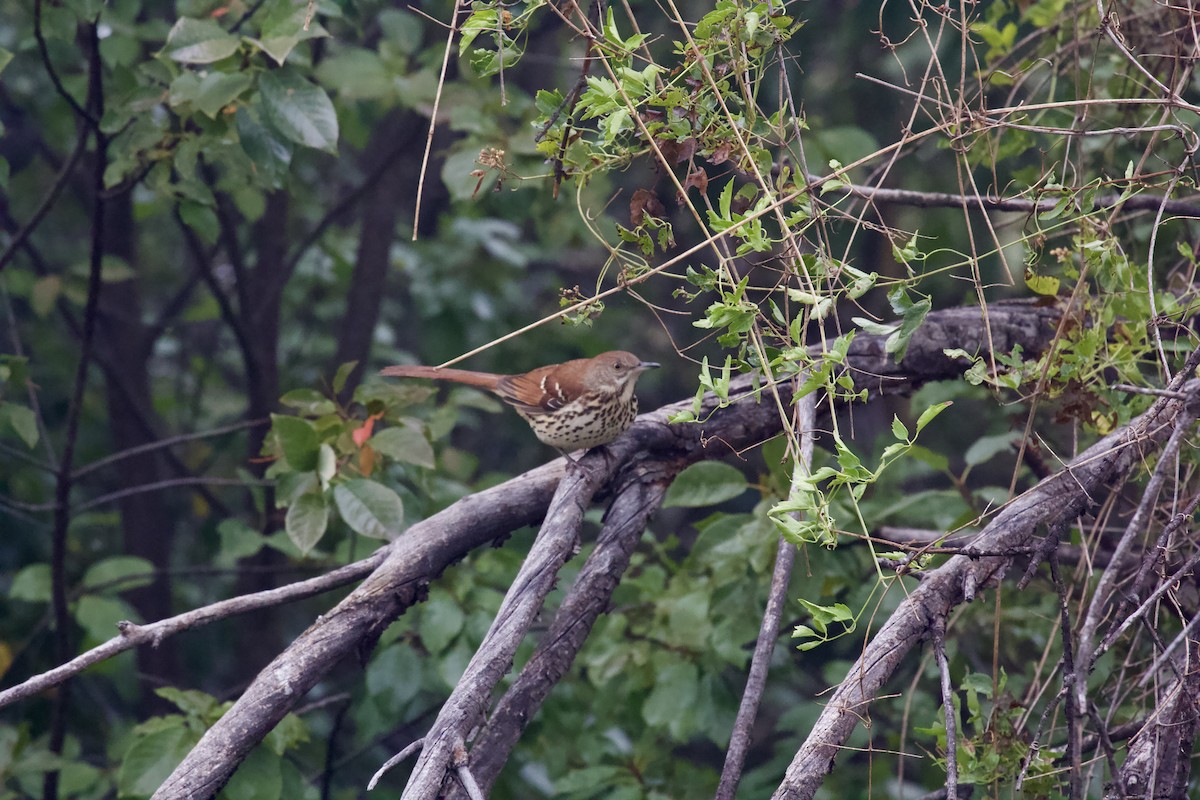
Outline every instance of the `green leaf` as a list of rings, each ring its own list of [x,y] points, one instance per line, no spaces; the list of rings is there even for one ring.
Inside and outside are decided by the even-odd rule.
[[[358,365],[359,361],[354,360],[345,363],[340,366],[335,374],[332,383],[332,388],[334,393],[340,394],[343,390],[352,372]]]
[[[391,709],[416,697],[421,691],[421,683],[417,678],[424,666],[424,657],[418,654],[412,645],[406,642],[398,642],[382,649],[372,658],[366,670],[365,685],[373,700],[387,704],[387,708]],[[404,676],[404,680],[397,680],[397,676]],[[428,606],[422,606],[422,615]]]
[[[121,592],[148,585],[154,581],[154,565],[144,558],[132,556],[115,556],[100,561],[88,568],[82,580],[82,586],[89,588],[105,587],[110,591]]]
[[[212,119],[216,119],[223,110],[251,86],[252,80],[249,74],[241,72],[224,73],[213,69],[202,74],[193,72],[184,72],[172,82],[168,100],[172,108],[189,104]]]
[[[10,599],[36,603],[47,602],[51,599],[51,573],[49,564],[43,563],[36,563],[23,568],[14,577],[10,585],[8,595]]]
[[[308,81],[298,73],[288,68],[283,68],[263,74],[260,80],[260,92],[267,120],[283,136],[299,144],[335,154],[338,137],[338,121],[332,104],[325,91]]]
[[[306,722],[294,713],[289,713],[268,733],[263,743],[271,752],[278,756],[283,756],[288,750],[310,740],[310,731]]]
[[[378,452],[390,458],[430,469],[435,467],[435,458],[433,448],[416,421],[405,421],[400,425],[387,428],[375,434],[367,443]]]
[[[14,56],[12,52],[4,48],[0,47],[0,72],[2,72],[6,66],[10,63]]]
[[[397,86],[387,66],[376,52],[361,48],[349,48],[323,60],[315,72],[322,85],[335,88],[339,98],[366,100],[384,100],[394,98],[397,94]]]
[[[344,521],[357,533],[373,538],[388,540],[400,532],[403,525],[403,504],[401,499],[393,490],[376,482],[359,478],[337,486],[334,490],[334,498],[338,509]]]
[[[920,462],[925,464],[934,469],[941,472],[947,471],[949,467],[949,461],[946,456],[919,445],[912,445],[908,450],[908,455]]]
[[[326,443],[322,443],[319,448],[318,454],[317,477],[323,490],[327,489],[330,482],[337,472],[337,457],[332,447]]]
[[[277,800],[281,797],[282,781],[280,757],[266,747],[260,746],[252,750],[223,789],[222,796],[227,800]]]
[[[1036,273],[1030,268],[1027,267],[1024,272],[1024,281],[1027,287],[1034,292],[1040,295],[1047,296],[1057,296],[1061,283],[1059,278],[1052,276],[1043,276]]]
[[[211,695],[205,692],[197,690],[186,690],[168,686],[155,689],[155,694],[169,702],[190,718],[203,722],[215,721],[222,712],[222,703]]]
[[[243,150],[255,166],[256,174],[263,185],[278,189],[287,175],[293,152],[293,145],[273,129],[263,124],[256,108],[239,107],[236,117],[236,126],[239,140]]]
[[[825,642],[853,632],[856,626],[852,612],[845,604],[839,603],[829,606],[822,606],[800,598],[799,602],[812,616],[809,624],[796,626],[793,631],[793,638],[810,639],[796,647],[802,651],[813,649]],[[830,625],[836,623],[839,629],[833,632],[829,630]]]
[[[153,794],[192,748],[199,736],[186,728],[183,719],[176,717],[179,723],[149,735],[139,736],[125,753],[117,775],[117,785],[120,796],[147,797]]]
[[[687,650],[700,651],[704,649],[706,641],[711,631],[710,596],[704,591],[695,591],[683,596],[663,599],[660,604],[666,618],[666,643]]]
[[[878,323],[862,317],[852,317],[852,322],[865,332],[872,335],[889,335],[897,330],[899,326],[895,324],[888,324]]]
[[[303,494],[289,507],[285,520],[285,526],[288,537],[302,554],[307,555],[323,536],[327,528],[329,511],[322,496],[315,494]]]
[[[38,279],[34,284],[30,294],[30,303],[37,316],[44,319],[54,310],[55,305],[61,294],[62,286],[62,278],[57,275],[48,275]]]
[[[987,462],[997,455],[1004,452],[1011,452],[1014,437],[1012,432],[1010,432],[982,437],[974,442],[966,451],[964,455],[964,461],[969,466],[976,466]]]
[[[74,608],[74,618],[86,633],[86,638],[94,643],[104,642],[118,635],[117,623],[126,620],[139,621],[136,611],[123,601],[116,598],[98,595],[85,595],[79,599]]]
[[[134,279],[138,276],[129,262],[122,258],[111,254],[107,254],[102,258],[101,271],[101,280],[105,283],[117,283]]]
[[[701,507],[719,504],[742,494],[747,488],[747,481],[740,471],[729,465],[713,461],[705,461],[690,466],[681,473],[669,489],[663,504],[664,507]]]
[[[309,421],[292,416],[272,414],[272,428],[289,467],[297,471],[310,471],[317,467],[319,440],[316,428]]]
[[[675,721],[696,703],[699,686],[697,667],[690,663],[684,662],[672,664],[664,669],[657,675],[653,689],[642,708],[642,716],[646,723],[654,727],[666,727]]]
[[[611,798],[611,791],[622,778],[628,779],[632,777],[627,769],[623,767],[609,766],[597,766],[573,770],[563,777],[555,781],[554,787],[556,796],[564,797],[573,793],[580,793],[584,796],[594,796],[594,789],[601,786],[606,788],[605,796]]]
[[[445,650],[463,629],[465,616],[460,606],[451,598],[444,595],[434,595],[422,608],[419,629],[421,642],[431,654],[436,655]]]
[[[256,530],[240,519],[234,518],[227,518],[216,527],[220,538],[220,546],[217,558],[217,566],[233,566],[237,560],[253,555],[260,551],[264,543],[264,538],[260,531]]]
[[[898,415],[894,415],[892,426],[892,431],[893,435],[897,440],[904,441],[908,441],[909,437],[908,431],[903,422],[899,419]]]
[[[0,424],[5,422],[31,450],[35,447],[39,439],[39,433],[36,414],[32,409],[19,404],[0,401]]]
[[[337,409],[336,404],[316,390],[309,388],[297,388],[288,392],[280,398],[280,403],[285,406],[294,409],[308,416],[322,416],[335,413]]]
[[[900,363],[903,359],[912,336],[920,326],[931,309],[931,298],[922,295],[919,301],[913,302],[902,284],[887,296],[894,311],[902,316],[900,328],[890,335],[885,346],[885,352],[895,355],[895,362]]]
[[[182,201],[179,205],[180,218],[207,244],[212,245],[217,241],[220,229],[218,219],[214,209],[207,205],[191,201]]]
[[[385,36],[401,52],[408,55],[415,55],[421,48],[423,41],[425,24],[421,17],[406,10],[396,9],[386,9],[379,13],[376,20]]]
[[[199,20],[185,17],[179,19],[168,34],[167,40],[161,53],[172,60],[183,63],[198,64],[211,63],[230,56],[238,50],[240,43],[239,38],[228,33],[215,22],[208,20]]]
[[[933,405],[924,410],[919,417],[916,426],[916,433],[920,433],[924,428],[947,408],[953,404],[953,401],[945,401]]]
[[[302,4],[289,14],[277,20],[268,20],[259,38],[249,40],[261,49],[279,65],[283,65],[291,51],[302,41],[329,36],[328,32],[314,20],[308,20],[308,4]],[[305,29],[306,19],[309,24]]]

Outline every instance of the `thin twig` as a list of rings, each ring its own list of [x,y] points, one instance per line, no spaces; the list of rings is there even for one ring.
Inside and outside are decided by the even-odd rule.
[[[1061,200],[1058,196],[1042,199],[1008,198],[991,195],[976,195],[896,189],[841,182],[837,189],[828,191],[828,195],[835,196],[840,192],[872,201],[922,208],[960,208],[979,211],[1003,211],[1029,213],[1041,213],[1052,211]],[[1200,217],[1200,203],[1186,200],[1174,200],[1162,195],[1136,195],[1128,198],[1118,192],[1095,196],[1094,209],[1110,208],[1119,205],[1126,209],[1148,211],[1161,209],[1174,215],[1189,217]],[[828,177],[809,175],[807,180],[816,188],[829,181]]]
[[[258,419],[239,422],[205,431],[177,435],[127,449],[103,458],[82,467],[73,474],[73,478],[77,480],[95,471],[109,466],[113,463],[123,459],[190,441],[214,437],[270,423],[270,419]]]
[[[81,122],[75,146],[50,185],[41,202],[27,221],[13,236],[0,256],[0,272],[13,260],[18,249],[24,245],[30,236],[38,227],[44,219],[65,187],[86,149],[86,145],[90,135],[90,128]]]
[[[454,746],[451,763],[458,777],[470,800],[486,800],[469,768],[467,751],[463,740],[459,739]]]
[[[89,96],[88,103],[89,108],[84,108],[66,89],[52,62],[42,28],[42,14],[43,0],[35,0],[34,6],[33,23],[34,34],[43,66],[56,91],[79,117],[87,130],[99,130],[99,119],[90,108],[95,104]]]
[[[370,791],[374,789],[379,781],[385,773],[417,752],[424,746],[425,739],[423,737],[413,741],[399,752],[387,760],[373,775],[368,783],[367,790]]]
[[[1136,510],[1114,550],[1113,559],[1118,562],[1130,551],[1137,537],[1143,534],[1150,512],[1166,479],[1166,473],[1195,419],[1191,414],[1181,414],[1176,418],[1173,432],[1165,445]],[[1102,650],[1096,647],[1094,640],[1100,620],[1118,577],[1116,570],[1106,570],[1100,577],[1080,629],[1078,659],[1079,668],[1085,676]],[[1074,685],[1076,708],[1087,709],[1087,680],[1081,677]],[[1187,360],[1191,367],[1180,371],[1179,376],[1189,375],[1195,367],[1194,361],[1200,360],[1200,348]],[[1171,403],[1182,405],[1183,401],[1164,398],[1155,403]],[[1106,640],[1111,642],[1116,636],[1111,631]],[[1171,390],[1176,391],[1176,381],[1172,381]],[[1119,630],[1124,631],[1128,624],[1123,624]]]
[[[718,787],[715,796],[716,800],[733,800],[740,782],[758,709],[765,690],[768,667],[779,632],[796,553],[796,546],[780,536],[765,612],[762,618],[749,673],[735,720]],[[815,394],[809,394],[800,401],[798,426],[801,443],[800,451],[793,470],[792,491],[795,492],[800,481],[811,473],[815,428]],[[803,383],[804,377],[798,376],[797,381]]]
[[[419,236],[419,226],[425,180],[435,132],[437,126],[439,109],[447,74],[450,57],[453,50],[453,41],[458,29],[458,19],[465,0],[454,0],[451,22],[448,29],[447,39],[437,87],[430,116],[430,123],[419,175],[414,211],[412,240],[416,241]]]
[[[52,669],[34,676],[13,687],[0,691],[0,709],[60,685],[77,674],[120,653],[145,644],[156,645],[173,635],[236,615],[300,600],[338,588],[365,576],[377,567],[386,557],[389,548],[383,547],[367,558],[339,568],[323,575],[278,588],[227,599],[149,624],[119,623],[121,634]]]
[[[931,630],[933,651],[939,672],[946,739],[946,782],[945,787],[947,800],[958,800],[958,792],[957,739],[953,688],[948,661],[945,650],[945,620],[940,616],[935,619]]]
[[[75,506],[74,510],[81,512],[105,505],[132,496],[162,490],[193,486],[233,486],[237,487],[260,486],[271,486],[275,482],[270,480],[253,480],[238,478],[228,478],[196,476],[161,480],[127,488],[100,496]]]
[[[1075,684],[1081,680],[1086,681],[1086,673],[1080,674],[1075,657],[1075,645],[1065,585],[1062,579],[1056,554],[1050,553],[1048,563],[1059,606],[1060,632],[1062,643],[1062,683],[1065,701],[1065,713],[1067,729],[1067,759],[1070,766],[1069,793],[1072,800],[1078,800],[1084,788],[1082,764],[1082,720],[1080,710],[1076,703]]]

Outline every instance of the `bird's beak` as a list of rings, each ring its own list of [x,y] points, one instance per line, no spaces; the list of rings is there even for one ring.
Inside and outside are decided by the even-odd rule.
[[[644,371],[650,369],[660,368],[660,364],[656,362],[641,361],[638,365],[638,371]]]

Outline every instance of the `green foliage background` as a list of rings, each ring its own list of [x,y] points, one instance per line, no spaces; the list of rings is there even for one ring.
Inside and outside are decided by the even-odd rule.
[[[955,10],[924,5],[718,2],[573,9],[477,2],[463,15],[441,79],[451,4],[185,0],[41,1],[8,6],[0,25],[0,306],[0,670],[6,687],[112,637],[118,620],[149,621],[360,559],[413,522],[549,457],[515,416],[479,393],[382,382],[368,376],[388,362],[440,363],[570,306],[569,316],[482,351],[468,367],[510,373],[619,346],[668,365],[641,385],[642,408],[726,387],[735,371],[804,376],[823,403],[857,394],[839,361],[854,332],[885,333],[898,358],[929,309],[1039,294],[1079,303],[1051,358],[962,352],[968,380],[834,417],[809,482],[792,482],[795,433],[724,463],[697,464],[679,479],[576,666],[535,720],[495,792],[495,797],[703,797],[714,790],[782,532],[803,547],[786,620],[801,638],[780,642],[741,797],[766,796],[875,621],[887,618],[914,579],[885,574],[864,536],[883,524],[955,531],[1037,480],[1011,447],[1031,413],[1045,449],[1060,453],[1126,422],[1150,401],[1109,387],[1157,383],[1160,364],[1189,349],[1196,227],[1182,215],[1109,214],[1111,197],[1190,192],[1196,107],[1102,101],[1157,97],[1155,85],[1098,34],[1094,3],[979,3],[960,38]],[[148,797],[257,670],[334,601],[324,596],[201,628],[92,668],[69,687],[0,712],[0,796]],[[423,732],[479,642],[533,535],[527,531],[448,570],[421,605],[390,626],[368,659],[325,680],[239,770],[223,798],[357,797],[380,763]],[[1010,795],[1028,749],[1016,729],[1036,723],[1044,674],[1029,665],[1058,658],[1054,592],[1043,590],[964,607],[949,643],[963,721],[959,774]],[[915,656],[894,697],[875,706],[823,790],[828,797],[909,797],[944,780],[944,738],[934,664]],[[867,182],[925,192],[995,195],[1048,205],[981,217],[892,199],[864,211],[843,190]],[[1123,3],[1126,41],[1161,54],[1146,70],[1170,83],[1182,33],[1153,3]],[[1051,746],[1028,765],[1022,796],[1047,796],[1056,789]],[[1113,713],[1132,717],[1144,700],[1119,696]],[[563,19],[601,31],[586,46]],[[1073,137],[1067,128],[1121,133]]]

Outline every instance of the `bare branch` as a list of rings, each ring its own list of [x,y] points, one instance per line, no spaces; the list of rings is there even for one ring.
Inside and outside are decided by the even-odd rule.
[[[278,588],[224,600],[153,623],[140,625],[127,622],[119,623],[121,634],[53,669],[30,678],[20,684],[0,692],[0,709],[56,686],[90,667],[123,652],[145,644],[156,645],[170,636],[239,614],[296,601],[332,590],[367,575],[383,561],[388,550],[384,547],[366,559],[339,568],[323,575]]]
[[[432,800],[442,794],[442,786],[453,760],[455,749],[482,720],[492,692],[509,669],[516,652],[557,579],[558,571],[578,548],[583,516],[594,494],[611,474],[599,458],[583,458],[570,468],[560,481],[536,540],[504,599],[489,630],[425,738],[425,746],[402,796],[414,800]]]
[[[973,559],[957,555],[927,574],[868,644],[832,697],[789,767],[784,780],[773,796],[778,800],[795,800],[811,798],[831,768],[839,749],[887,679],[895,672],[905,654],[957,605],[972,598],[977,588],[999,580],[1013,561],[1010,557],[996,556]],[[1061,471],[1010,502],[979,535],[979,546],[994,551],[1028,546],[1040,524],[1053,526],[1069,522],[1092,503],[1091,497],[1115,481],[1121,480],[1170,434],[1182,418],[1195,419],[1195,407],[1178,400],[1163,397],[1128,426],[1093,445]],[[1169,387],[1173,391],[1185,391],[1191,398],[1200,395],[1200,381]]]
[[[424,738],[419,738],[408,745],[388,760],[374,773],[367,786],[368,791],[374,790],[379,781],[388,771],[409,758],[419,751],[424,745]]]
[[[269,424],[270,420],[265,419],[247,420],[208,430],[169,437],[121,451],[97,460],[78,469],[72,477],[78,479],[94,471],[108,466],[123,459],[197,439],[209,438],[243,430],[247,428]]]
[[[844,183],[823,199],[831,201],[839,192],[875,202],[891,203],[921,208],[960,208],[969,210],[1029,213],[1044,213],[1053,210],[1060,201],[1059,195],[1042,199],[1013,198],[907,190]],[[1200,217],[1200,203],[1187,200],[1176,200],[1156,195],[1137,195],[1129,197],[1119,193],[1110,193],[1094,197],[1095,208],[1119,207],[1130,210],[1156,211],[1160,209],[1169,214],[1187,217]],[[808,179],[815,189],[830,180],[827,176],[809,175]]]
[[[946,776],[945,795],[948,800],[958,800],[957,734],[953,700],[954,696],[948,661],[945,650],[945,619],[936,619],[932,627],[932,644],[940,678],[940,683],[944,722],[946,734]]]
[[[205,735],[157,792],[155,798],[184,798],[213,795],[227,781],[234,769],[301,697],[341,659],[356,649],[369,648],[385,627],[405,609],[422,598],[429,581],[466,552],[542,518],[564,468],[558,461],[466,498],[415,526],[393,544],[387,559],[360,587],[305,632],[267,666],[228,712]],[[781,424],[775,404],[759,402],[748,375],[732,382],[729,407],[719,408],[715,397],[706,396],[700,425],[668,425],[670,414],[692,405],[690,399],[641,416],[623,438],[582,460],[604,459],[610,474],[625,466],[634,453],[645,453],[680,466],[697,460],[722,457],[733,448],[749,448],[779,433]],[[907,391],[924,382],[961,375],[964,362],[945,356],[944,349],[955,346],[971,352],[984,348],[983,318],[978,308],[960,308],[931,313],[913,339],[902,362],[897,365],[882,336],[858,335],[851,344],[846,360],[859,386],[873,396]],[[997,303],[989,309],[992,342],[1004,353],[1019,345],[1026,354],[1041,353],[1050,341],[1059,310],[1029,303]],[[787,386],[779,387],[787,402],[791,399]]]
[[[768,598],[742,698],[734,724],[716,795],[716,800],[733,800],[740,782],[754,724],[765,687],[770,660],[777,640],[796,553],[795,545],[780,537]],[[799,402],[799,433],[801,437],[801,452],[793,473],[792,486],[794,490],[801,478],[811,474],[814,432],[816,427],[815,396],[809,394]]]
[[[671,465],[660,465],[642,457],[640,464],[631,469],[632,479],[621,486],[605,515],[604,524],[595,547],[561,604],[549,629],[539,642],[533,654],[488,717],[487,723],[472,743],[471,770],[486,789],[491,788],[525,728],[534,717],[551,690],[566,673],[600,615],[608,608],[611,598],[650,517],[658,508],[678,468]]]

